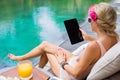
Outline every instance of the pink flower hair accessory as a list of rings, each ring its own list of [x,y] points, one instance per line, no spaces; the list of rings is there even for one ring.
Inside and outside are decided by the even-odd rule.
[[[94,21],[98,20],[97,19],[97,15],[95,11],[94,12],[95,5],[94,5],[90,7],[88,11],[88,16]]]

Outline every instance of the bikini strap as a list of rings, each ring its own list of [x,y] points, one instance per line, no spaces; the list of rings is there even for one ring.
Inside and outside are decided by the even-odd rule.
[[[101,42],[97,40],[97,42],[101,50],[101,57],[105,54],[106,50],[102,43]]]

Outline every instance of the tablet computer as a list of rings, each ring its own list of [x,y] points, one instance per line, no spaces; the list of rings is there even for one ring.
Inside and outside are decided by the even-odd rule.
[[[65,20],[64,23],[66,30],[70,40],[71,44],[74,44],[79,42],[84,41],[83,36],[82,38],[82,33],[79,29],[79,25],[76,18],[72,18],[74,19]]]

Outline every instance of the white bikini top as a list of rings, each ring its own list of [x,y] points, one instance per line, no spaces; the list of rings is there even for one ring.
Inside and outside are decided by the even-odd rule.
[[[101,58],[106,52],[106,50],[101,42],[97,40],[97,42],[101,50]]]

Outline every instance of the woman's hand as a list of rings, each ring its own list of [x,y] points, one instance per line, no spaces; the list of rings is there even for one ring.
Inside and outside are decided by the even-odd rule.
[[[84,30],[80,29],[79,29],[82,33],[82,35],[85,40],[92,41],[96,39],[96,38],[87,34]]]
[[[82,33],[83,38],[86,40],[87,40],[88,36],[88,35],[84,30],[80,29],[79,29]]]
[[[55,55],[57,59],[59,64],[64,61],[66,61],[65,58],[66,60],[66,55],[65,54],[61,48],[58,48],[58,53]]]

